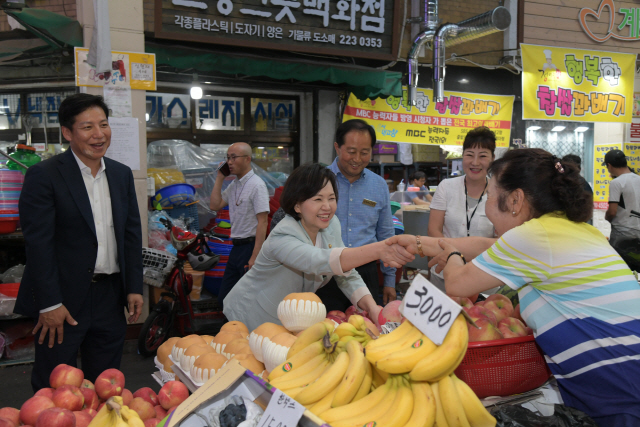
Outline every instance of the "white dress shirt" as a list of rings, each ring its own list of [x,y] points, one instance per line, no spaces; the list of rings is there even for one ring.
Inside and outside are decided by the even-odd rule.
[[[269,194],[266,185],[262,179],[251,170],[241,179],[236,178],[225,190],[221,195],[223,200],[229,205],[229,211],[231,226],[231,238],[234,239],[246,238],[255,236],[258,223],[257,215],[263,212],[269,212]]]
[[[72,152],[79,166],[91,206],[94,222],[98,244],[98,248],[95,266],[94,267],[94,274],[111,274],[120,272],[117,257],[117,247],[114,229],[110,192],[106,172],[106,167],[103,159],[101,159],[101,166],[94,178],[91,172],[91,168],[83,163],[76,154]],[[60,307],[63,304],[58,304],[39,311],[41,313],[48,312]]]

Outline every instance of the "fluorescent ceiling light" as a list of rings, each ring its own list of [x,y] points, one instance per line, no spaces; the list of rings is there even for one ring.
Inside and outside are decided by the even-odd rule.
[[[459,83],[464,84],[469,83],[469,80],[465,78],[464,78],[460,80],[459,79]]]
[[[539,126],[534,126],[536,125],[532,126],[531,126],[526,129],[529,130],[533,131],[541,129],[541,127]]]
[[[276,147],[279,149],[283,149],[285,147],[281,146]]]
[[[576,132],[584,132],[590,129],[588,128],[590,127],[584,126],[580,126],[575,129]]]
[[[557,132],[561,131],[565,129],[565,126],[563,126],[559,125],[554,127],[550,130],[553,132]]]
[[[191,98],[197,100],[202,98],[203,92],[201,87],[197,86],[193,86],[190,90],[190,94]]]

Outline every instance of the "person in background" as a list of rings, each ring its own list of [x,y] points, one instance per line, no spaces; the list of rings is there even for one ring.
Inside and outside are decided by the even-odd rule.
[[[429,205],[433,198],[429,192],[429,188],[425,187],[426,179],[426,174],[421,171],[415,171],[409,178],[410,186],[417,187],[421,190],[418,191],[425,192],[423,196],[417,196],[412,198],[411,201],[416,205]]]
[[[342,238],[346,247],[353,248],[383,240],[395,234],[391,213],[389,188],[384,178],[365,168],[371,160],[372,150],[376,142],[375,130],[363,120],[353,119],[340,124],[336,132],[334,146],[338,156],[328,168],[335,173],[338,188],[339,200],[336,214],[342,226]],[[376,260],[356,268],[373,296],[377,301],[380,287]],[[396,268],[380,266],[384,277],[383,304],[396,299]],[[334,286],[325,286],[318,295],[326,304],[335,299],[330,305],[342,306],[349,303]]]
[[[295,169],[286,182],[280,201],[285,216],[271,232],[264,244],[253,267],[237,284],[224,301],[224,314],[230,320],[241,320],[251,330],[266,322],[280,323],[276,312],[279,304],[289,293],[310,292],[320,292],[325,286],[334,285],[351,304],[369,312],[372,319],[377,319],[381,309],[373,299],[367,286],[354,268],[378,259],[399,266],[415,258],[399,246],[390,246],[383,242],[377,242],[356,248],[345,248],[342,241],[341,224],[335,214],[339,198],[335,176],[330,170],[318,164],[306,164]],[[327,312],[338,308],[326,306]]]
[[[578,170],[573,163],[562,161],[542,149],[520,149],[510,151],[492,164],[486,211],[500,239],[469,237],[455,239],[421,238],[419,248],[415,236],[400,235],[388,240],[388,244],[399,243],[412,253],[422,252],[426,256],[437,256],[430,263],[444,264],[444,275],[447,293],[453,296],[466,297],[502,284],[518,290],[522,318],[533,330],[536,341],[543,351],[549,368],[556,378],[564,404],[585,412],[601,427],[631,427],[640,425],[640,361],[638,357],[640,338],[640,286],[628,267],[599,231],[585,222],[591,215],[593,202],[584,189]]]
[[[442,181],[438,186],[431,203],[428,227],[428,236],[433,237],[443,237],[454,238],[470,236],[494,237],[495,233],[493,225],[485,213],[486,195],[488,183],[487,172],[494,158],[496,136],[488,127],[479,127],[468,132],[463,143],[462,167],[465,175],[460,177],[450,178]],[[441,274],[432,269],[430,281],[444,291],[444,280]]]
[[[223,303],[225,297],[248,270],[252,268],[264,241],[266,237],[269,208],[269,195],[266,185],[262,179],[253,172],[251,164],[251,148],[249,144],[242,142],[231,144],[227,151],[227,162],[229,166],[230,174],[236,177],[223,193],[221,189],[225,177],[219,169],[210,199],[210,208],[216,212],[228,205],[231,225],[231,237],[233,245],[224,273],[218,297],[219,301]]]
[[[34,391],[48,387],[51,372],[59,364],[76,366],[79,351],[85,378],[93,382],[107,368],[120,368],[127,323],[123,308],[128,307],[130,323],[135,323],[142,312],[142,240],[141,223],[133,176],[130,168],[104,156],[111,142],[111,130],[108,120],[109,110],[102,97],[86,94],[76,94],[66,98],[58,109],[62,135],[69,143],[69,148],[63,153],[32,166],[27,170],[19,203],[20,220],[25,241],[27,261],[14,312],[38,319],[33,334],[40,332],[35,345],[35,360],[31,381]]]
[[[638,260],[628,260],[625,248],[640,240],[640,218],[631,215],[632,210],[640,213],[640,176],[632,172],[628,166],[624,152],[620,150],[611,150],[605,154],[604,164],[613,178],[609,185],[609,205],[604,218],[611,223],[610,243],[623,257],[630,265],[638,262]]]

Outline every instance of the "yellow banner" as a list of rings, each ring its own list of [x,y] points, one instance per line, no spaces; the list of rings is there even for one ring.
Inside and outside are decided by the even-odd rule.
[[[621,122],[630,123],[633,112],[633,96],[636,54],[629,54],[521,44],[523,63],[522,83],[523,91],[523,119],[539,119],[596,122]]]
[[[343,116],[343,121],[357,118],[364,120],[375,128],[377,139],[381,141],[435,145],[462,145],[466,134],[472,129],[481,126],[487,126],[496,133],[496,146],[501,147],[509,147],[514,96],[489,95],[454,92],[445,92],[444,102],[435,102],[432,89],[418,89],[418,106],[407,105],[407,92],[405,86],[402,97],[361,101],[351,94]]]
[[[640,174],[640,142],[633,143],[624,143],[624,148],[623,150],[627,159],[628,167],[632,169],[636,174]]]
[[[112,51],[112,72],[97,73],[94,67],[88,64],[86,61],[89,49],[75,47],[75,56],[76,85],[92,87],[119,86],[128,87],[139,90],[156,90],[156,71],[155,54],[147,53],[121,52]]]
[[[594,147],[593,177],[594,181],[593,191],[594,209],[608,209],[609,184],[612,179],[607,169],[607,167],[602,165],[606,153],[614,149],[620,150],[623,144],[617,143],[610,144],[596,145]]]

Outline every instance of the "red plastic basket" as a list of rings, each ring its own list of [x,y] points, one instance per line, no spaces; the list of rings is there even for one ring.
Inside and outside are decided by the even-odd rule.
[[[526,392],[541,386],[551,375],[543,354],[532,335],[522,337],[469,343],[467,352],[463,360],[455,372],[456,376],[469,385],[479,398],[491,396],[506,396]]]

